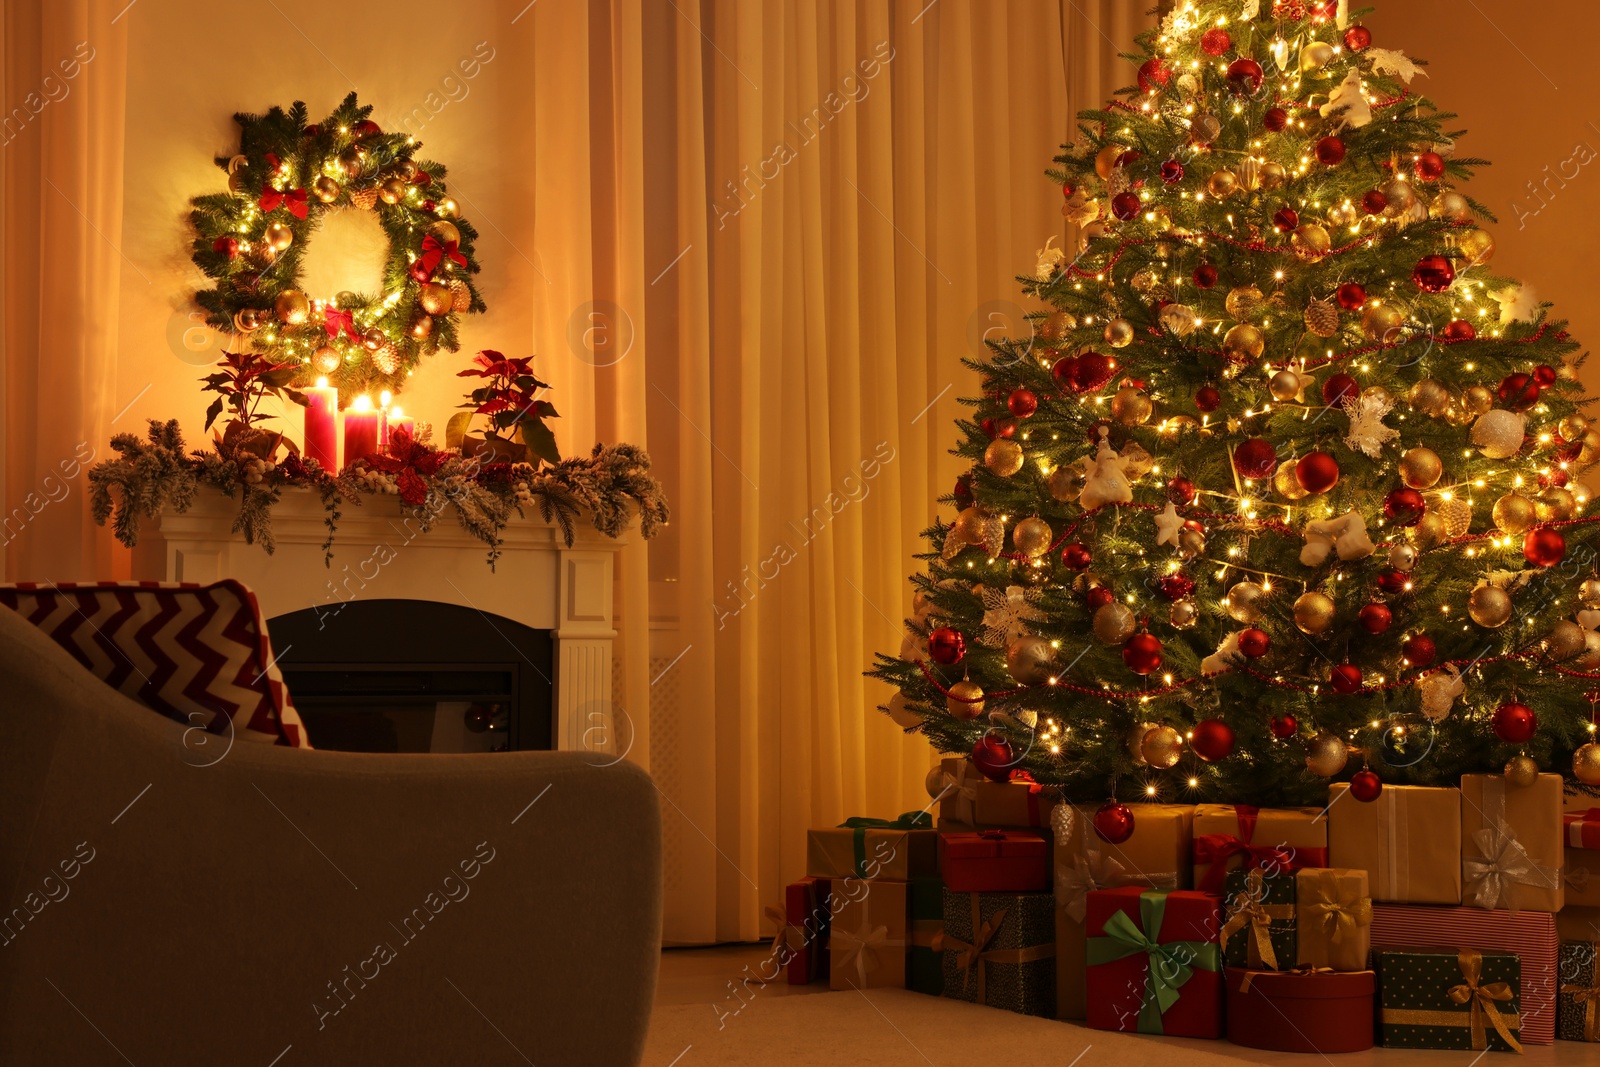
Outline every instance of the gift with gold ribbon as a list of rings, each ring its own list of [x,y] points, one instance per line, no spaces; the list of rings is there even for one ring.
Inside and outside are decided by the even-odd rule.
[[[1127,887],[1092,891],[1088,898],[1086,959],[1088,975],[1087,1022],[1090,1027],[1105,1030],[1210,1038],[1223,1036],[1223,994],[1218,936],[1222,922],[1220,897],[1193,891],[1158,891]]]
[[[1327,822],[1319,808],[1272,809],[1243,805],[1200,804],[1195,808],[1192,846],[1195,887],[1203,892],[1222,893],[1227,871],[1238,868],[1260,868],[1270,872],[1328,865]]]
[[[1462,806],[1461,813],[1463,903],[1481,908],[1558,912],[1564,904],[1564,885],[1560,873],[1563,860],[1562,814],[1562,781],[1560,775],[1540,774],[1532,785],[1508,788],[1504,775],[1470,774],[1461,777]]]
[[[925,811],[910,811],[892,819],[853,817],[836,827],[809,830],[807,837],[807,874],[816,878],[907,881],[911,878],[937,874],[937,843],[931,815]]]
[[[1558,961],[1557,1036],[1564,1040],[1594,1042],[1600,1041],[1600,961],[1600,940],[1568,940],[1561,943]]]
[[[1375,955],[1379,989],[1379,1043],[1387,1047],[1523,1051],[1518,1036],[1521,1026],[1519,989],[1521,980],[1520,960],[1514,954],[1460,949],[1380,949]]]
[[[935,996],[942,995],[944,979],[942,953],[933,946],[943,928],[944,904],[944,885],[939,877],[919,877],[911,880],[908,885],[907,960],[907,989]]]
[[[1461,862],[1462,801],[1460,789],[1386,784],[1375,801],[1361,802],[1350,796],[1348,783],[1331,784],[1327,812],[1330,867],[1367,871],[1370,895],[1375,902],[1459,905],[1461,901]]]
[[[1054,965],[1054,902],[1049,893],[956,892],[946,889],[944,897],[944,926],[934,946],[943,953],[944,996],[1047,1018],[1055,1012]]]
[[[1268,873],[1258,868],[1230,870],[1225,881],[1224,923],[1219,934],[1224,960],[1229,967],[1274,971],[1293,967],[1297,957],[1296,904],[1297,882],[1294,872]]]
[[[771,944],[772,956],[784,970],[789,985],[807,984],[827,975],[827,940],[829,925],[829,884],[827,880],[807,877],[786,885],[783,909],[768,905],[764,910],[765,917],[774,925],[776,931]]]
[[[1286,971],[1255,971],[1228,966],[1225,977],[1227,985],[1227,1035],[1230,1042],[1247,1047],[1286,1052],[1330,1054],[1363,1051],[1374,1044],[1374,1003],[1377,982],[1373,970],[1337,972],[1329,968],[1302,965]]]
[[[904,988],[906,983],[907,947],[907,884],[903,882],[855,880],[847,884],[835,883],[830,894],[830,927],[828,940],[830,988],[837,990],[860,988]]]
[[[1297,941],[1297,964],[1330,968],[1335,971],[1359,971],[1367,968],[1373,907],[1368,892],[1367,871],[1336,868],[1303,869],[1296,874],[1295,922]]]

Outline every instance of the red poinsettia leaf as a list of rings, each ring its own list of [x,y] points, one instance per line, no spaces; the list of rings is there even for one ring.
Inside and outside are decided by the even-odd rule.
[[[433,475],[441,468],[448,457],[444,452],[424,449],[419,447],[420,454],[413,459],[413,466],[415,470],[424,475]]]
[[[425,481],[414,471],[408,469],[400,472],[396,480],[397,488],[402,499],[408,504],[415,506],[419,506],[426,502],[427,490]]]
[[[512,406],[505,398],[496,396],[477,407],[475,413],[480,414],[493,414],[507,409]]]

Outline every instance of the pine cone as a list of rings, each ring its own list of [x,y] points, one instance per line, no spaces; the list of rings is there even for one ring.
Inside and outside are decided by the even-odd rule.
[[[387,343],[372,353],[372,359],[375,367],[384,374],[395,374],[399,365],[398,353],[392,345]]]
[[[372,210],[377,202],[378,194],[377,187],[369,185],[360,189],[354,190],[350,194],[352,204],[363,210]]]
[[[1337,308],[1331,303],[1321,300],[1312,300],[1304,312],[1304,320],[1306,327],[1311,333],[1324,338],[1333,336],[1339,329],[1339,314]]]
[[[465,282],[459,279],[454,279],[448,284],[453,297],[452,311],[459,313],[465,313],[469,310],[471,303],[471,292]]]

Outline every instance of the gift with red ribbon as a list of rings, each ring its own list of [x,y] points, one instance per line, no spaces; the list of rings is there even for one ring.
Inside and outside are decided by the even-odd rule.
[[[459,250],[457,240],[441,241],[430,234],[424,237],[418,262],[428,277],[432,276],[443,259],[447,258],[463,268],[467,266],[467,259]]]
[[[956,892],[1034,892],[1046,890],[1049,884],[1047,847],[1044,839],[1035,831],[982,830],[973,832],[939,833],[939,856],[940,870],[946,886]]]
[[[1260,809],[1253,806],[1202,804],[1195,808],[1192,851],[1195,887],[1202,892],[1221,893],[1228,870],[1258,868],[1270,873],[1328,866],[1327,823],[1320,808]]]
[[[269,187],[263,191],[259,201],[259,206],[263,213],[269,214],[280,206],[286,204],[291,214],[302,220],[307,219],[307,193],[303,187],[285,191]]]
[[[1568,848],[1600,850],[1600,807],[1592,807],[1581,811],[1566,810],[1563,814],[1565,843]]]

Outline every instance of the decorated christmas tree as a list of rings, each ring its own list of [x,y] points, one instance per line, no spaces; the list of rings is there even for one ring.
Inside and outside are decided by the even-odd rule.
[[[1460,773],[1502,770],[1515,786],[1545,767],[1600,782],[1600,746],[1590,743],[1600,678],[1600,577],[1594,573],[1597,533],[1579,476],[1600,457],[1600,434],[1583,417],[1576,342],[1529,288],[1494,271],[1490,212],[1466,191],[1480,160],[1455,153],[1452,118],[1417,92],[1423,64],[1375,37],[1343,4],[1253,0],[1183,0],[1137,43],[1137,84],[1080,118],[1079,139],[1055,159],[1077,255],[1047,246],[1023,290],[1041,302],[1033,335],[990,344],[956,454],[971,462],[932,529],[901,655],[880,657],[872,673],[898,689],[884,709],[902,726],[1001,780],[1019,768],[1076,801],[1325,803],[1331,779],[1370,801],[1386,783],[1456,785]],[[1113,833],[1128,809],[1109,802],[1101,814]]]

